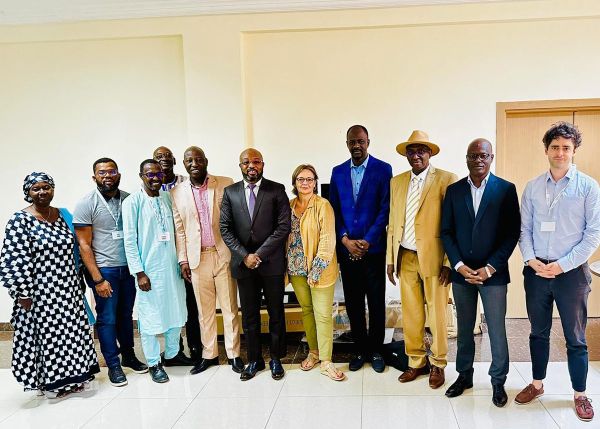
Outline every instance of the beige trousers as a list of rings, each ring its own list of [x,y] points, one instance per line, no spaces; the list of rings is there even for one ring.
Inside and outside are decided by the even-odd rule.
[[[426,304],[429,315],[429,325],[432,335],[430,363],[443,369],[447,364],[447,354],[448,348],[447,337],[446,309],[449,293],[449,286],[441,286],[438,277],[423,277],[419,267],[417,253],[401,249],[400,281],[403,327],[406,354],[409,358],[409,366],[413,368],[421,368],[426,365],[427,352],[424,340],[426,316],[425,309]]]
[[[192,270],[192,283],[198,308],[201,337],[203,348],[202,357],[208,359],[218,357],[216,303],[218,298],[223,318],[225,348],[228,358],[240,357],[240,322],[238,317],[237,286],[230,273],[228,261],[221,261],[216,250],[201,251],[199,267]]]

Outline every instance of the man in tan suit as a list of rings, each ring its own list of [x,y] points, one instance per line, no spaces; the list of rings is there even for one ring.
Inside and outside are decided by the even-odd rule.
[[[240,357],[240,326],[238,318],[237,288],[229,269],[231,255],[220,234],[219,221],[224,188],[234,182],[231,178],[207,174],[208,159],[200,148],[192,146],[185,151],[183,162],[191,180],[179,184],[170,191],[173,205],[173,212],[176,234],[176,247],[183,277],[192,283],[198,305],[201,339],[203,347],[202,360],[195,365],[190,372],[196,374],[204,371],[213,365],[218,365],[217,327],[216,318],[216,302],[218,298],[223,318],[225,345],[228,361],[234,371],[240,373],[244,370],[244,364]]]
[[[447,329],[445,313],[449,294],[448,283],[451,270],[440,236],[442,205],[447,186],[459,179],[455,174],[434,168],[429,162],[429,158],[439,153],[439,147],[430,141],[426,132],[416,130],[407,141],[397,145],[396,151],[407,158],[412,169],[391,179],[390,192],[391,196],[389,222],[387,234],[387,272],[389,280],[395,285],[394,273],[400,279],[400,283],[406,353],[409,358],[409,369],[399,377],[399,382],[409,382],[429,372],[429,386],[437,389],[445,383],[444,370],[447,363]],[[424,339],[426,316],[425,305],[427,305],[429,325],[432,334],[431,355],[428,362]]]

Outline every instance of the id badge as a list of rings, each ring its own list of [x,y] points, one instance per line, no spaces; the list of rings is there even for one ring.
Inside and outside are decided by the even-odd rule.
[[[170,241],[170,233],[168,232],[164,232],[166,233],[159,233],[158,237],[158,241],[163,242]]]
[[[121,230],[117,231],[112,231],[112,239],[115,240],[122,240],[124,237],[124,232]]]
[[[554,232],[556,229],[556,222],[552,221],[553,222],[548,221],[544,222],[545,221],[541,222],[541,226],[540,231],[543,232]]]

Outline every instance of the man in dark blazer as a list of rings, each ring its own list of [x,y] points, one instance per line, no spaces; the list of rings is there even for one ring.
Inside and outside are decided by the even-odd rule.
[[[446,397],[457,397],[473,385],[473,365],[475,350],[473,335],[479,294],[482,300],[489,333],[492,355],[492,361],[489,372],[493,388],[492,401],[497,407],[503,407],[508,402],[504,386],[509,368],[509,357],[505,326],[507,285],[510,281],[508,260],[518,241],[520,233],[520,216],[518,199],[515,185],[490,173],[490,166],[494,157],[490,142],[484,139],[475,139],[468,147],[466,158],[469,176],[449,186],[446,193],[443,205],[441,234],[445,250],[453,269],[451,276],[458,320],[458,346],[456,362],[456,369],[459,374],[458,379],[447,390]]]
[[[249,362],[239,378],[244,381],[253,378],[258,371],[265,369],[265,363],[262,356],[260,339],[261,327],[260,310],[262,294],[265,298],[269,319],[269,330],[271,337],[270,353],[271,359],[269,364],[273,378],[278,380],[284,377],[284,370],[280,360],[286,355],[284,300],[284,277],[286,268],[285,251],[285,244],[291,229],[291,217],[289,201],[283,185],[269,180],[262,177],[264,164],[262,154],[253,148],[241,152],[239,165],[244,179],[225,188],[221,208],[220,229],[223,240],[231,252],[231,274],[237,281],[242,310],[243,327],[247,345],[247,355]]]
[[[385,364],[381,354],[385,329],[386,248],[386,228],[389,216],[390,184],[392,169],[390,165],[368,154],[368,149],[370,142],[367,129],[361,125],[354,125],[348,129],[345,142],[352,158],[333,168],[330,186],[330,202],[335,212],[337,247],[337,254],[340,264],[346,309],[348,314],[353,338],[357,348],[357,353],[348,366],[351,371],[359,370],[366,360],[370,361],[375,372],[384,372]],[[367,331],[365,308],[365,295],[367,299],[369,314],[369,326]]]

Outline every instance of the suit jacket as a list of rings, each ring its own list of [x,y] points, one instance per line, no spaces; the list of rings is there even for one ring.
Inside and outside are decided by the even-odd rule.
[[[385,236],[389,213],[389,182],[392,176],[392,167],[387,163],[379,160],[370,154],[369,159],[360,188],[356,203],[354,202],[349,160],[333,168],[330,186],[330,202],[334,210],[335,216],[337,244],[338,252],[348,253],[347,249],[341,242],[342,236],[347,234],[350,239],[365,239],[369,244],[369,253],[384,253],[386,248]]]
[[[520,218],[519,205],[515,185],[490,173],[476,217],[474,211],[470,187],[466,177],[448,187],[444,201],[441,233],[444,247],[453,268],[452,277],[453,282],[465,283],[464,277],[453,269],[460,260],[472,269],[478,269],[489,264],[497,271],[491,278],[485,281],[483,285],[507,285],[510,281],[508,260],[518,241],[520,233]]]
[[[191,269],[195,269],[199,266],[202,243],[201,225],[190,181],[188,180],[175,186],[170,192],[173,205],[173,214],[175,226],[175,236],[178,260],[180,262],[188,262]],[[219,227],[220,214],[224,188],[232,184],[233,180],[229,177],[215,176],[208,174],[208,195],[209,211],[211,215],[211,226],[218,254],[221,260],[230,261],[230,252],[222,239]]]
[[[428,277],[439,276],[442,266],[450,266],[445,254],[440,235],[442,211],[442,204],[447,187],[458,179],[455,174],[430,166],[422,191],[418,208],[415,219],[415,234],[418,259],[422,275]],[[387,237],[387,255],[386,259],[388,265],[396,265],[405,224],[406,201],[411,177],[410,170],[394,177],[391,181],[391,196],[389,222]],[[399,272],[401,267],[397,267]]]
[[[265,276],[284,275],[286,268],[286,260],[285,247],[288,236],[291,230],[291,215],[289,201],[283,185],[263,178],[257,194],[253,216],[251,220],[245,195],[245,181],[240,181],[225,188],[221,208],[220,229],[223,240],[230,250],[232,255],[230,266],[233,278],[244,278],[250,276],[253,270],[248,269],[243,262],[244,257],[251,253],[257,253],[262,261],[257,269],[258,273]]]

